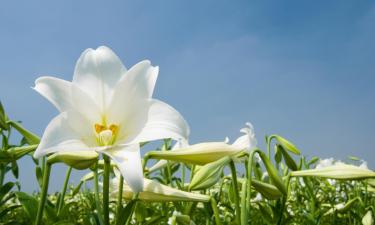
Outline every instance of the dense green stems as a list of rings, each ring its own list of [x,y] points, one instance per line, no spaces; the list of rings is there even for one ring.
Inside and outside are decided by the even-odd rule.
[[[57,211],[57,215],[59,215],[62,208],[64,202],[64,198],[66,193],[67,188],[70,177],[71,171],[72,171],[72,167],[69,167],[66,173],[66,175],[62,191],[60,195],[58,208]]]
[[[99,194],[99,185],[98,172],[98,168],[97,163],[94,170],[94,185],[95,199],[96,207],[98,214],[99,221],[101,225],[104,224],[103,219],[102,210],[101,210]]]
[[[119,219],[121,214],[122,206],[122,201],[123,189],[123,185],[124,179],[122,175],[121,174],[119,181],[119,186],[117,202],[116,220],[116,223],[119,223]]]
[[[239,195],[238,190],[239,192],[238,186],[236,170],[235,164],[233,160],[231,160],[230,163],[230,167],[232,175],[232,182],[234,193],[235,209],[236,213],[235,211],[236,220],[237,224],[241,224],[241,220],[239,200]]]
[[[47,163],[46,164],[43,176],[43,182],[41,196],[39,203],[37,214],[36,218],[35,225],[40,225],[42,221],[44,206],[45,208],[45,204],[48,191],[49,180],[51,169],[51,164]]]
[[[219,215],[219,211],[217,207],[217,203],[216,201],[212,196],[210,200],[211,205],[214,215],[216,225],[221,225],[220,217]]]
[[[108,225],[110,224],[109,217],[109,189],[110,171],[110,159],[108,156],[104,155],[103,154],[104,164],[103,185],[103,211],[104,225]]]
[[[285,195],[282,197],[282,201],[281,208],[279,214],[278,225],[281,225],[283,216],[283,214],[287,200],[288,196],[288,195],[289,194]],[[290,173],[287,177],[286,184],[287,190],[289,189]]]

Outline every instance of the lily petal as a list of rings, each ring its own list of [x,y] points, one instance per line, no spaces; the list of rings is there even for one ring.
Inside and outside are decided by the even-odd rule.
[[[117,124],[125,124],[127,134],[131,129],[133,133],[137,133],[142,129],[147,119],[149,100],[151,98],[154,88],[158,73],[158,67],[153,67],[149,61],[142,61],[134,66],[123,76],[114,89],[110,104],[109,104],[107,113],[108,123]]]
[[[257,143],[257,141],[255,137],[254,129],[251,123],[247,122],[245,127],[239,131],[245,135],[241,136],[238,138],[236,140],[232,145],[237,147],[240,148],[245,149],[249,151],[256,147]]]
[[[108,97],[112,95],[112,90],[122,76],[122,75],[126,73],[126,69],[121,61],[113,51],[107,47],[101,46],[95,50],[91,49],[85,50],[77,61],[73,78],[73,82],[79,86],[88,94],[94,99],[98,101],[102,110],[105,108],[108,101]]]
[[[93,132],[93,128],[89,128],[87,120],[78,113],[73,111],[68,111],[60,114],[50,121],[43,135],[40,143],[34,154],[34,158],[38,158],[47,154],[55,152],[81,151],[91,151],[95,149],[88,147],[90,146],[95,146],[95,138]]]
[[[171,138],[175,140],[188,139],[190,131],[189,127],[187,123],[184,119],[179,112],[169,105],[161,101],[153,99],[148,110],[148,116],[147,121],[141,132],[132,140],[132,143],[137,143],[168,138]]]
[[[129,185],[134,192],[139,192],[143,190],[143,173],[141,160],[139,144],[133,144],[135,145],[119,146],[115,146],[112,148],[101,152],[108,155],[116,164],[125,180]]]
[[[77,86],[71,82],[56,78],[52,77],[40,77],[35,81],[35,85],[34,89],[48,100],[61,112],[68,111],[73,109],[86,117],[91,121],[99,121],[100,119],[99,109],[96,103],[83,91]]]

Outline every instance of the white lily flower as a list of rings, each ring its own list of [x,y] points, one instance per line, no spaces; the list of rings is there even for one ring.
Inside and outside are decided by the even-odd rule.
[[[170,138],[177,140],[182,138],[187,139],[189,134],[188,124],[176,110],[164,102],[152,98],[153,92],[159,69],[146,60],[139,63],[127,70],[113,51],[103,45],[95,50],[91,49],[85,50],[77,61],[72,82],[67,81],[52,77],[41,77],[36,80],[34,89],[50,101],[60,112],[49,124],[33,157],[38,158],[50,153],[68,151],[96,151],[108,155],[118,166],[124,178],[133,190],[137,192],[143,190],[143,173],[141,163],[139,142]]]
[[[244,134],[236,139],[232,144],[228,144],[229,138],[226,137],[224,141],[220,142],[207,142],[191,145],[189,145],[187,141],[182,139],[179,144],[177,142],[172,151],[156,152],[157,156],[168,158],[172,161],[180,161],[188,163],[192,163],[200,165],[208,163],[213,162],[223,157],[245,151],[249,152],[257,146],[257,141],[255,137],[254,129],[251,123],[247,122],[245,127],[239,131]],[[167,160],[161,160],[149,169],[150,173],[159,169],[164,168],[167,164]]]

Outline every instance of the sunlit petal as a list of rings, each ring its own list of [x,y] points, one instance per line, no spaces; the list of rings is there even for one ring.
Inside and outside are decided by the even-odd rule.
[[[69,112],[64,112],[55,117],[49,124],[46,129],[43,135],[40,143],[33,156],[37,158],[53,152],[63,151],[90,150],[94,150],[90,147],[95,146],[95,138],[91,128],[90,130],[86,119],[82,117],[79,113],[71,111],[67,111]]]
[[[161,101],[155,100],[151,100],[149,109],[148,110],[148,114],[147,121],[141,132],[131,141],[136,143],[167,138],[171,138],[175,140],[184,139],[188,139],[189,133],[190,132],[189,127],[187,123],[184,119],[179,112],[169,105]]]
[[[139,144],[124,146],[117,146],[110,149],[102,152],[110,157],[115,162],[126,182],[127,182],[134,192],[139,192],[143,190],[143,173],[140,153]]]
[[[126,69],[123,65],[121,61],[112,50],[107,47],[101,46],[95,50],[91,49],[88,49],[84,51],[78,60],[76,65],[73,79],[73,83],[77,84],[81,88],[93,98],[97,101],[102,110],[105,108],[112,93],[114,87],[122,76],[126,73]]]
[[[99,110],[97,104],[84,92],[77,86],[71,82],[56,78],[52,77],[40,77],[35,81],[35,85],[34,89],[47,99],[61,112],[72,110],[79,112],[91,121],[96,121],[100,119]]]

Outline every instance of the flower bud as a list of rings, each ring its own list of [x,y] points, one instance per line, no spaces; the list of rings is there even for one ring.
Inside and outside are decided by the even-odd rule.
[[[276,139],[283,147],[285,149],[297,155],[300,155],[300,152],[296,146],[289,141],[282,137],[278,135],[273,135],[269,137],[272,138],[272,137]]]
[[[348,179],[346,180],[356,179],[375,178],[375,172],[368,169],[360,168],[356,166],[346,164],[342,163],[337,163],[337,164],[330,166],[322,168],[313,169],[300,171],[295,171],[291,172],[291,176],[297,177],[300,176],[307,176],[318,177],[336,179],[344,179],[342,180]]]
[[[196,193],[187,192],[176,189],[159,183],[159,182],[144,178],[144,187],[143,191],[139,192],[138,198],[143,201],[160,202],[179,201],[202,202],[209,202],[210,198],[209,196]],[[134,194],[129,185],[124,182],[123,189],[123,198],[130,200],[132,199]],[[118,192],[118,181],[116,177],[111,183],[111,190],[112,188],[111,196],[116,197]]]
[[[70,152],[57,152],[52,155],[48,157],[47,162],[51,164],[62,162],[76,169],[81,170],[89,168],[92,165],[98,161],[98,156],[100,155],[94,151],[72,151]]]
[[[172,151],[152,151],[147,154],[151,157],[149,158],[159,159],[163,159],[175,161],[190,164],[204,165],[205,164],[216,161],[226,156],[232,155],[240,152],[244,150],[236,146],[227,144],[223,142],[206,142],[208,143],[203,143],[192,145],[186,148],[183,148]]]
[[[220,179],[223,170],[226,165],[230,162],[231,158],[228,156],[221,159],[211,163],[205,165],[201,167],[196,171],[190,184],[189,187],[192,190],[196,190],[205,189],[210,187],[217,183]]]

